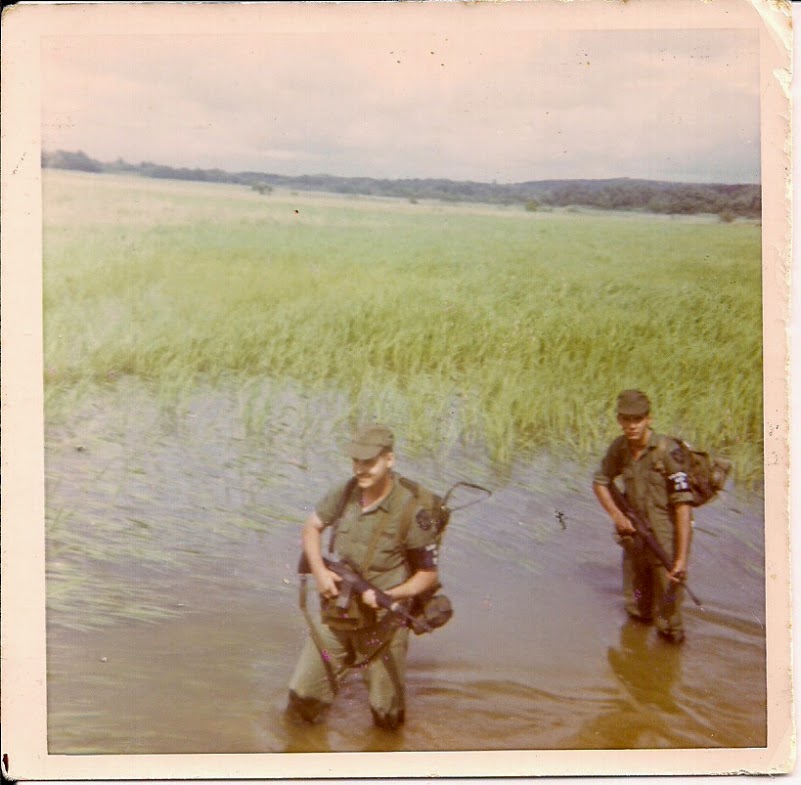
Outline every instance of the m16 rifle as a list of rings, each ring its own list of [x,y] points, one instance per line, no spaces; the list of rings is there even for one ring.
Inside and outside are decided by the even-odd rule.
[[[637,534],[656,557],[669,574],[673,568],[673,563],[651,528],[629,504],[615,483],[613,481],[608,487],[612,500],[621,512],[625,515],[635,528]],[[695,604],[699,607],[703,607],[701,602],[683,580],[681,583]]]
[[[323,561],[327,569],[341,577],[340,590],[336,600],[336,607],[344,611],[349,607],[354,590],[359,595],[372,588],[375,596],[377,605],[395,614],[405,621],[415,633],[433,632],[433,628],[422,618],[416,617],[411,614],[396,600],[366,580],[346,561],[335,561],[323,556]],[[310,574],[310,568],[305,552],[300,559],[297,572],[302,575]]]

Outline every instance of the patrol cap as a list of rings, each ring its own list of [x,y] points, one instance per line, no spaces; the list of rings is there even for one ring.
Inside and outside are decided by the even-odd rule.
[[[617,401],[617,412],[620,415],[635,416],[646,416],[650,411],[650,402],[647,396],[638,390],[625,390],[619,394]]]
[[[355,430],[350,443],[346,449],[346,454],[353,459],[360,460],[369,460],[375,458],[385,449],[392,449],[394,440],[392,431],[383,424],[366,424],[360,426]]]

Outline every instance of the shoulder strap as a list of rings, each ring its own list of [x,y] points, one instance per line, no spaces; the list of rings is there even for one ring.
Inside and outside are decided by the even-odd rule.
[[[401,540],[402,544],[406,545],[414,516],[415,509],[418,505],[418,499],[413,493],[404,506],[401,516]]]
[[[334,517],[331,522],[331,534],[329,540],[329,545],[328,550],[331,555],[334,550],[334,543],[339,522],[343,514],[357,483],[357,478],[354,476],[349,479],[344,488],[337,507],[335,513]]]
[[[665,474],[666,470],[665,463],[665,457],[673,441],[683,447],[683,442],[677,438],[659,434],[656,449],[657,453],[655,461],[656,468],[662,473]]]
[[[380,538],[389,522],[389,515],[385,514],[382,521],[374,533],[368,546],[363,563],[360,566],[362,570],[367,569],[371,563]],[[416,504],[416,498],[413,493],[410,499],[405,504],[401,514],[401,532],[402,542],[404,542],[410,525],[412,513]],[[408,488],[407,483],[400,483],[401,477],[397,477],[400,484]],[[406,520],[407,516],[409,519],[408,524]]]
[[[408,538],[414,517],[415,509],[421,502],[420,496],[423,487],[411,479],[405,477],[399,476],[399,481],[411,494],[402,511],[401,522],[401,541],[404,545]]]

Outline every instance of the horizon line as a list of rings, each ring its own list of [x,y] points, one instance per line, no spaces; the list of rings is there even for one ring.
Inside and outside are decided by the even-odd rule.
[[[638,175],[616,175],[592,177],[578,176],[547,177],[505,182],[494,180],[459,179],[441,176],[400,176],[396,177],[354,174],[346,175],[323,172],[296,174],[285,174],[255,169],[226,169],[219,166],[204,167],[200,166],[175,165],[146,160],[134,163],[120,156],[112,160],[105,160],[94,158],[82,150],[67,150],[60,148],[55,150],[41,150],[42,156],[63,153],[73,155],[83,155],[90,160],[103,165],[114,165],[120,163],[136,167],[146,165],[161,166],[178,171],[217,171],[233,175],[260,175],[293,179],[302,178],[326,178],[348,180],[364,180],[397,182],[412,181],[446,181],[456,183],[471,183],[499,187],[510,187],[537,183],[586,181],[587,182],[621,181],[642,182],[673,185],[748,186],[762,186],[761,178],[756,180],[734,180],[730,181],[718,180],[667,179]]]

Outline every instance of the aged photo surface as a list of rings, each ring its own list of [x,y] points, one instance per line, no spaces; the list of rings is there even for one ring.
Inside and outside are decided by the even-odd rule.
[[[3,34],[3,668],[4,764],[12,778],[264,777],[780,773],[792,766],[786,348],[789,254],[790,4],[728,0],[645,3],[504,2],[20,5],[5,12]]]

